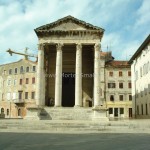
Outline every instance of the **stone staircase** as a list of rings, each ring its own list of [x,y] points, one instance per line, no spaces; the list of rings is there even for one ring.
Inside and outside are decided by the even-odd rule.
[[[56,108],[52,107],[45,107],[43,111],[42,113],[41,111],[41,117],[42,115],[41,119],[43,120],[45,119],[54,120],[92,120],[92,117],[93,113],[92,108],[76,108],[60,107]]]
[[[119,127],[117,126],[113,126],[113,129],[109,122],[103,123],[93,121],[79,120],[81,121],[73,120],[46,120],[32,121],[20,119],[19,120],[15,119],[3,119],[5,120],[0,120],[1,121],[0,126],[0,132],[6,131],[13,132],[17,132],[21,131],[26,132],[39,132],[37,131],[44,132],[71,132],[69,133],[79,132],[90,133],[92,132],[107,131],[115,130]],[[128,128],[128,126],[124,125],[121,127],[124,131],[124,129]]]

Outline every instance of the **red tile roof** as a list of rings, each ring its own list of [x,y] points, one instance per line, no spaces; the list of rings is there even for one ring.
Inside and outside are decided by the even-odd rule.
[[[130,67],[132,65],[128,64],[128,61],[124,61],[114,60],[112,61],[110,61],[106,63],[106,66],[121,67]]]

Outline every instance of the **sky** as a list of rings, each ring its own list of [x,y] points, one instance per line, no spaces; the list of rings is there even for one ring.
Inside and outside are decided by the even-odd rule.
[[[63,17],[70,15],[84,21],[105,29],[104,35],[101,42],[102,51],[111,51],[116,60],[129,60],[130,58],[135,52],[145,39],[150,33],[150,0],[0,0],[0,64],[3,64],[11,62],[17,61],[22,58],[22,56],[16,55],[11,56],[5,51],[10,48],[16,51],[24,53],[25,46],[29,48],[28,52],[32,54],[37,54],[37,48],[38,40],[36,35],[34,29],[38,27],[52,22]]]

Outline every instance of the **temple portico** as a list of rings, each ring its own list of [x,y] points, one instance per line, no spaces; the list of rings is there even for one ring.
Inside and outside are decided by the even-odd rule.
[[[58,107],[73,107],[77,108],[84,107],[92,107],[94,111],[98,111],[98,107],[102,107],[103,103],[101,99],[100,76],[100,63],[101,39],[103,35],[104,31],[102,28],[96,27],[90,24],[86,23],[71,16],[67,16],[67,17],[60,19],[57,21],[35,29],[35,31],[38,37],[39,43],[38,57],[37,78],[36,105],[39,107],[49,106]]]
[[[62,106],[62,85],[63,87],[62,79],[64,74],[62,73],[69,73],[73,75],[74,74],[75,81],[74,86],[75,90],[74,91],[75,94],[74,99],[74,106],[77,107],[82,107],[83,105],[83,101],[84,97],[83,92],[85,91],[81,88],[83,88],[82,77],[82,75],[84,79],[84,74],[89,75],[91,76],[89,77],[85,77],[85,81],[83,80],[84,84],[88,85],[92,87],[92,90],[94,86],[94,93],[90,91],[90,92],[85,93],[90,97],[87,98],[91,99],[95,98],[93,102],[93,106],[99,106],[100,104],[100,72],[99,67],[100,55],[99,50],[100,52],[100,44],[98,43],[93,44],[89,45],[85,45],[82,43],[72,44],[72,45],[67,43],[49,44],[45,44],[45,43],[39,45],[38,57],[38,61],[37,80],[37,100],[36,104],[40,106],[42,106],[46,105],[46,97],[54,97],[54,106],[58,107]],[[74,62],[74,67],[69,68],[65,63],[66,59],[64,61],[63,55],[70,55],[73,59],[71,63],[73,64]],[[93,55],[90,60],[92,64],[86,64],[84,60],[85,58],[82,61],[82,53],[86,53],[86,50],[89,54]],[[88,66],[92,68],[90,68],[82,71],[83,66],[88,67]],[[54,63],[50,64],[50,63],[49,59],[53,59]],[[68,54],[68,51],[71,51],[72,48],[74,52]],[[52,71],[48,69],[52,67]],[[55,58],[50,58],[54,56],[55,54]],[[56,85],[53,88],[52,85]],[[42,90],[46,88],[46,91]],[[66,61],[70,61],[69,59]],[[54,65],[55,63],[55,66],[51,66]],[[49,91],[54,91],[52,92]]]

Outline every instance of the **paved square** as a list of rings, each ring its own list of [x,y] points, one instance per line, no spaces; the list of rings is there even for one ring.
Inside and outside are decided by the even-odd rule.
[[[111,150],[146,150],[150,149],[150,141],[149,143],[150,135],[148,134],[59,134],[31,133],[0,133],[0,150]]]

